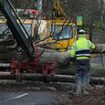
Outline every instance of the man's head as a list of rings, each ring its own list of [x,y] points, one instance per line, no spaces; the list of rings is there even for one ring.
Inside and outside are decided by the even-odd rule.
[[[81,29],[79,29],[78,32],[78,36],[85,36],[85,30]]]

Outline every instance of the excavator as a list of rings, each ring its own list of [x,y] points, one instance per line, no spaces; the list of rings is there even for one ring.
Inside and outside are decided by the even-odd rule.
[[[31,36],[28,33],[24,27],[22,23],[16,13],[13,6],[9,0],[0,0],[0,10],[3,14],[6,20],[6,24],[7,24],[9,28],[21,51],[21,52],[25,52],[24,53],[27,57],[27,61],[21,62],[20,62],[14,58],[11,59],[11,62],[7,63],[0,63],[0,67],[9,67],[10,69],[11,74],[14,74],[16,76],[17,80],[20,80],[21,76],[21,73],[25,71],[31,73],[42,73],[43,75],[52,74],[53,71],[55,70],[54,63],[52,62],[41,64],[39,63],[40,57],[41,52],[39,51],[35,45],[33,40]]]

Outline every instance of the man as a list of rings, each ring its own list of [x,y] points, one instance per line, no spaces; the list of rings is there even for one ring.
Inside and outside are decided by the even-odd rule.
[[[85,90],[88,85],[89,85],[90,73],[90,54],[91,50],[95,49],[95,45],[90,41],[85,38],[85,31],[82,29],[81,28],[78,32],[78,37],[77,41],[73,44],[70,51],[68,52],[70,52],[70,56],[73,57],[75,57],[76,61],[76,94],[87,94],[89,93]]]

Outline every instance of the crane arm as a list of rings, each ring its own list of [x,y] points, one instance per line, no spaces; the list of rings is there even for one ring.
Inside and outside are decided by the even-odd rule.
[[[53,8],[55,12],[56,12],[58,17],[66,17],[66,15],[64,11],[61,6],[60,1],[61,0],[53,0]]]
[[[7,24],[11,31],[18,44],[19,45],[20,45],[25,52],[29,58],[29,59],[33,57],[34,57],[34,49],[32,45],[32,41],[31,41],[29,36],[27,32],[24,27],[23,27],[21,22],[16,13],[15,12],[15,11],[10,1],[8,0],[0,0],[0,10],[3,14],[5,17],[7,21]]]

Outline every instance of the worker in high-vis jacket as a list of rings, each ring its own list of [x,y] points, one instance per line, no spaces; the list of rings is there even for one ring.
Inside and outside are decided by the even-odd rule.
[[[88,41],[85,37],[85,30],[81,29],[79,30],[78,31],[78,37],[77,41],[74,42],[70,50],[69,49],[69,53],[71,57],[75,57],[76,63],[76,77],[75,75],[76,79],[76,94],[88,94],[88,92],[86,90],[87,86],[88,88],[90,77],[90,54],[91,50],[95,49],[95,45],[89,40]]]

